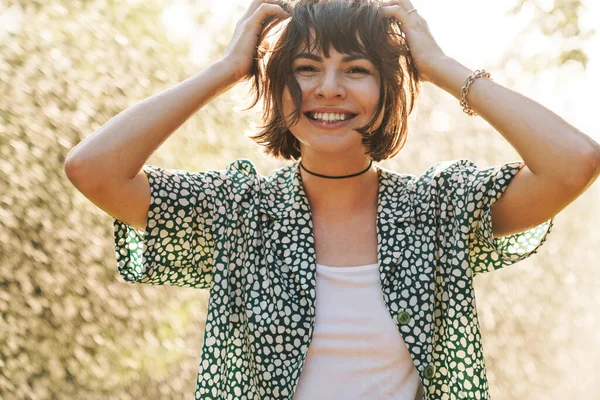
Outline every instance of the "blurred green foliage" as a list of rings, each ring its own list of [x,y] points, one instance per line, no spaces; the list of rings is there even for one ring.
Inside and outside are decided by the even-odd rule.
[[[582,48],[585,41],[595,34],[595,30],[585,30],[580,27],[581,14],[587,10],[585,4],[579,0],[554,0],[550,1],[544,0],[517,0],[517,4],[509,11],[509,15],[515,15],[523,12],[525,8],[531,9],[531,22],[525,32],[539,31],[546,36],[554,38],[558,48],[556,52],[551,54],[542,54],[525,64],[527,70],[537,71],[562,65],[571,60],[587,67],[588,57]],[[511,58],[516,59],[524,58],[517,45],[514,52],[509,52]]]
[[[7,24],[0,34],[0,186],[0,399],[185,398],[193,394],[202,341],[207,293],[190,289],[128,285],[117,274],[112,235],[112,219],[75,190],[62,173],[67,152],[122,110],[191,76],[219,57],[228,41],[236,19],[212,18],[216,8],[200,0],[191,8],[199,29],[188,42],[168,41],[161,19],[167,0],[113,0],[43,1],[0,1],[0,15]],[[593,334],[600,326],[596,311],[600,300],[593,283],[598,281],[598,212],[594,208],[600,198],[596,185],[558,216],[554,234],[539,255],[517,266],[482,277],[476,282],[492,395],[497,399],[543,398],[562,399],[565,393],[588,399],[598,368],[599,339]],[[396,158],[381,164],[388,168],[417,175],[439,160],[468,157],[482,166],[499,164],[519,158],[511,147],[483,121],[466,117],[451,97],[427,86],[415,116],[408,144]],[[249,101],[243,85],[218,98],[193,117],[155,153],[147,163],[187,170],[222,169],[235,158],[251,158],[263,174],[285,163],[266,158],[246,136],[257,122],[258,110],[239,112]],[[586,36],[576,28],[581,2],[556,1],[553,12],[536,14],[535,29],[567,38]],[[198,63],[190,62],[189,51],[195,39],[207,45]],[[569,59],[586,61],[580,47],[568,50],[580,55],[559,54],[559,63]]]

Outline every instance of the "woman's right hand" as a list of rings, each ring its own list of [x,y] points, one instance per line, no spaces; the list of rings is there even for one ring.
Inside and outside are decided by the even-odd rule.
[[[268,25],[264,21],[275,19],[280,21],[290,17],[280,5],[274,4],[276,0],[253,0],[251,4],[237,24],[231,41],[222,59],[227,65],[231,67],[236,82],[248,78],[251,74],[252,67],[257,49],[259,38],[268,32],[263,32],[264,27]]]

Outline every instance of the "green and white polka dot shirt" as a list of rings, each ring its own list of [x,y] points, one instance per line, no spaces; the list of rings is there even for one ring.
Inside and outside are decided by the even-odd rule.
[[[292,399],[311,340],[315,321],[316,266],[313,231],[309,204],[302,186],[298,161],[281,168],[266,177],[259,174],[248,159],[235,160],[223,171],[188,172],[144,166],[151,186],[151,200],[145,232],[139,231],[118,220],[114,220],[116,253],[119,273],[127,282],[192,287],[210,290],[206,327],[195,395],[195,399]],[[390,315],[406,344],[424,388],[423,399],[490,399],[473,287],[473,276],[508,266],[537,252],[552,229],[553,219],[519,234],[493,239],[490,210],[524,163],[517,162],[481,169],[468,159],[437,163],[419,176],[400,174],[380,167],[377,218],[378,259],[382,295]]]

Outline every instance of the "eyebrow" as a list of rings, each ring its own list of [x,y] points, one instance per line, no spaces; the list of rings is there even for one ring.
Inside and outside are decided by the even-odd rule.
[[[322,62],[323,58],[320,56],[310,53],[309,53],[304,52],[297,55],[292,59],[295,60],[301,58],[305,58],[318,62]],[[371,60],[365,55],[363,54],[351,54],[353,55],[348,55],[343,57],[342,62],[350,62],[359,59],[363,59],[369,61]]]

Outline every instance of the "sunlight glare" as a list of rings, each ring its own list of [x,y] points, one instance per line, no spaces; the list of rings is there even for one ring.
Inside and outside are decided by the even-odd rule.
[[[546,37],[538,32],[527,29],[535,14],[535,6],[527,2],[517,16],[506,16],[507,11],[517,4],[516,0],[505,2],[483,2],[476,0],[459,0],[451,2],[413,0],[412,2],[426,19],[434,36],[446,54],[472,69],[485,68],[498,64],[511,47],[518,46],[518,51],[525,59],[543,53],[555,59],[559,54],[555,39]],[[513,76],[515,89],[527,94],[567,118],[577,127],[596,139],[600,141],[600,120],[589,117],[596,112],[594,102],[588,98],[591,87],[600,87],[600,32],[584,43],[583,49],[589,58],[587,71],[574,65],[551,69],[534,77],[524,74],[521,66],[514,64],[496,75]],[[235,24],[248,4],[248,0],[222,0],[217,7],[211,9],[203,30],[197,30],[192,20],[190,7],[182,0],[176,0],[163,12],[163,20],[168,36],[176,40],[191,40],[190,58],[197,64],[208,62],[211,55],[207,49],[214,49],[214,45],[209,30]],[[585,8],[580,15],[582,30],[594,29],[599,30],[600,12],[600,2],[584,0]],[[440,114],[435,114],[431,119],[435,130],[452,129],[452,122]],[[535,3],[547,12],[551,11],[555,0],[541,0]]]
[[[457,128],[456,120],[453,116],[442,110],[438,109],[434,109],[431,113],[430,118],[430,122],[433,129],[438,132],[443,132],[452,131]]]
[[[554,0],[537,0],[536,4],[545,12],[548,13],[552,11],[554,7]]]
[[[162,15],[161,21],[166,28],[166,31],[169,39],[173,41],[180,41],[189,40],[195,28],[190,5],[188,3],[181,1],[177,1],[165,8]]]

